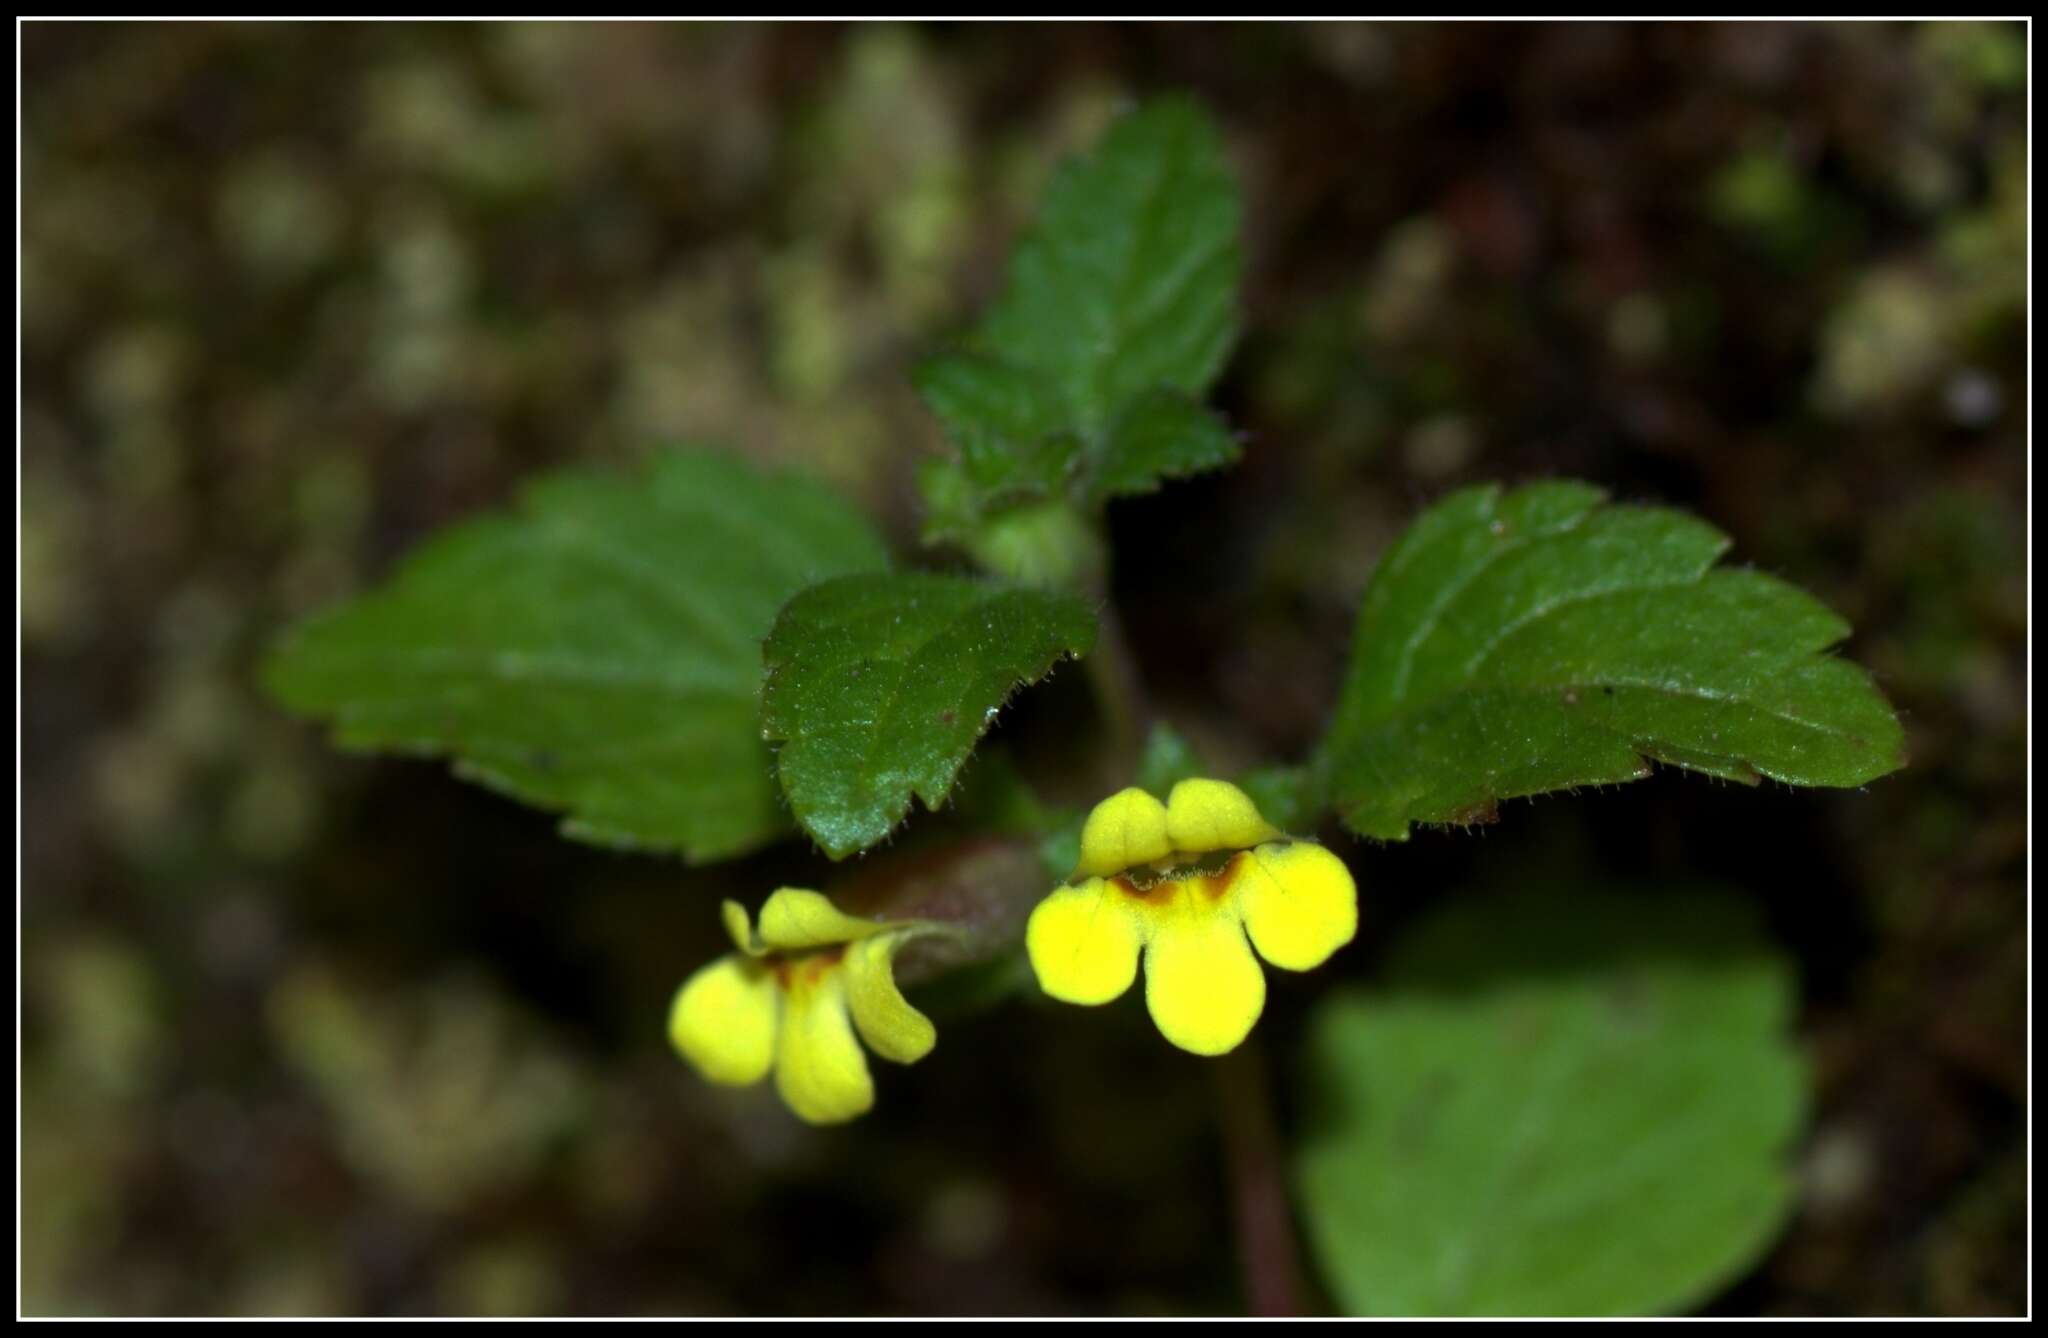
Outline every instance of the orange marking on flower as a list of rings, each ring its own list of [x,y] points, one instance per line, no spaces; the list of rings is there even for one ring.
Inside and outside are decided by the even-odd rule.
[[[1247,852],[1239,852],[1231,857],[1221,869],[1212,874],[1203,874],[1195,880],[1198,890],[1211,901],[1219,901],[1229,893],[1247,860]]]
[[[1124,894],[1140,901],[1150,903],[1161,903],[1170,898],[1175,882],[1169,879],[1159,879],[1141,884],[1128,875],[1118,875],[1110,880],[1111,885]]]
[[[831,968],[844,959],[848,948],[845,944],[835,944],[812,952],[778,955],[771,965],[778,984],[785,992],[797,986],[815,986]]]

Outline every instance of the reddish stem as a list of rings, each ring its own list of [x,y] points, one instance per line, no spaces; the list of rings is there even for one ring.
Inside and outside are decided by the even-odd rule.
[[[1239,1259],[1250,1313],[1268,1318],[1303,1314],[1302,1272],[1287,1187],[1285,1162],[1272,1107],[1267,1064],[1255,1037],[1250,1037],[1214,1065],[1220,1123],[1228,1159]]]

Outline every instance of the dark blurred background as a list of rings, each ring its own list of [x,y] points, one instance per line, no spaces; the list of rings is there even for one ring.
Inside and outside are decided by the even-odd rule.
[[[980,309],[1049,169],[1134,95],[1187,87],[1216,110],[1247,192],[1246,330],[1220,400],[1250,439],[1244,467],[1116,510],[1117,584],[1140,662],[1171,719],[1227,764],[1301,756],[1334,698],[1352,610],[1377,553],[1423,502],[1462,482],[1570,475],[1703,512],[1750,562],[1810,588],[1856,624],[1850,647],[1905,713],[1913,765],[1859,793],[1746,790],[1675,772],[1617,791],[1509,805],[1485,834],[1425,833],[1399,848],[1347,844],[1367,912],[1360,944],[1313,977],[1276,979],[1263,1037],[1288,1076],[1302,1013],[1338,976],[1368,979],[1388,937],[1423,904],[1525,874],[1731,882],[1757,901],[1798,965],[1816,1090],[1795,1221],[1717,1312],[2011,1314],[2025,1303],[2025,31],[2014,25],[707,27],[29,24],[22,30],[23,1308],[30,1313],[1228,1312],[1241,1305],[1203,1066],[1161,1045],[1139,1011],[1009,1007],[946,1028],[931,1060],[881,1073],[878,1111],[845,1131],[801,1127],[767,1095],[709,1089],[665,1050],[662,1011],[682,975],[721,949],[716,899],[832,875],[794,847],[709,871],[569,846],[540,815],[456,782],[440,764],[340,757],[256,694],[252,666],[290,618],[368,587],[434,528],[502,502],[535,471],[701,440],[816,472],[873,507],[914,548],[913,462],[940,442],[905,383],[908,362]],[[1013,710],[1002,730],[1020,740],[1084,719],[1070,674]]]

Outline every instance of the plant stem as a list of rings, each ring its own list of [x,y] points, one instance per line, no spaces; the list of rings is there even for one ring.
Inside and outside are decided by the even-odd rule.
[[[1221,1130],[1225,1145],[1240,1265],[1250,1313],[1264,1317],[1296,1316],[1303,1313],[1303,1276],[1287,1191],[1284,1159],[1272,1106],[1268,1067],[1256,1037],[1250,1037],[1213,1065]]]
[[[1137,668],[1114,607],[1105,601],[1101,604],[1098,619],[1099,627],[1096,645],[1084,662],[1106,725],[1112,766],[1127,770],[1135,764],[1150,728],[1149,709]]]

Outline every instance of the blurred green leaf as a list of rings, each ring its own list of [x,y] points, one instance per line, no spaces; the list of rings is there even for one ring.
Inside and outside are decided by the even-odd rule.
[[[1071,483],[1077,503],[1153,490],[1161,479],[1225,465],[1237,458],[1237,442],[1221,421],[1199,407],[1236,337],[1240,202],[1214,124],[1193,100],[1173,96],[1151,101],[1114,124],[1090,153],[1064,165],[1048,189],[1041,214],[1013,253],[1005,289],[963,348],[927,360],[916,373],[916,385],[961,454],[962,478],[938,487],[950,514],[969,493],[968,511],[977,516],[1020,498],[1042,498]]]
[[[1152,726],[1139,759],[1134,784],[1160,797],[1166,796],[1178,781],[1205,775],[1204,764],[1192,745],[1169,724],[1158,722]]]
[[[968,541],[973,537],[982,523],[982,510],[984,503],[962,463],[953,460],[928,457],[918,462],[915,479],[924,508],[921,538],[927,544]]]
[[[693,860],[711,860],[757,847],[787,830],[758,721],[762,641],[787,598],[815,581],[887,565],[882,543],[858,512],[816,483],[762,473],[730,456],[682,451],[661,457],[642,479],[570,470],[526,488],[517,514],[476,519],[438,536],[409,558],[385,588],[308,620],[289,635],[265,665],[265,684],[283,705],[331,721],[341,746],[455,756],[458,773],[527,802],[567,811],[564,834],[597,843],[679,850]]]
[[[1049,384],[1033,373],[995,359],[955,350],[926,359],[912,374],[915,386],[960,452],[960,467],[983,501],[1046,496],[1059,486],[1064,471],[1079,449],[1079,444],[1064,434],[1068,418]]]
[[[997,743],[975,751],[972,767],[963,769],[952,789],[948,812],[964,829],[979,835],[1002,834],[1035,839],[1061,826],[1069,819],[1066,809],[1046,804],[1029,782],[1008,749]]]
[[[1071,877],[1080,860],[1081,846],[1080,840],[1086,817],[1085,812],[1076,811],[1067,815],[1066,820],[1048,832],[1038,843],[1037,852],[1041,865],[1053,883],[1063,882]]]
[[[1803,1118],[1804,1071],[1785,1035],[1792,999],[1791,971],[1764,941],[1744,904],[1713,895],[1576,891],[1466,900],[1436,913],[1396,946],[1381,989],[1348,992],[1327,1003],[1312,1024],[1307,1132],[1295,1163],[1308,1235],[1338,1302],[1352,1314],[1432,1316],[1620,1315],[1666,1313],[1697,1305],[1748,1268],[1778,1231],[1792,1200],[1783,1157]]]
[[[1733,157],[1708,179],[1705,206],[1709,216],[1744,237],[1784,269],[1805,271],[1832,257],[1854,253],[1863,224],[1852,202],[1825,187],[1815,174],[1781,149],[1757,148]]]
[[[796,819],[835,860],[879,842],[903,818],[914,795],[931,809],[943,802],[960,767],[1015,688],[1044,676],[1059,658],[1084,655],[1093,645],[1096,621],[1088,606],[1071,595],[929,573],[874,574],[844,577],[807,589],[785,607],[766,643],[767,678],[761,716],[768,739],[781,743],[776,766]]]
[[[1121,417],[1100,453],[1090,491],[1093,500],[1115,495],[1135,495],[1155,491],[1165,479],[1185,476],[1233,464],[1241,454],[1237,439],[1220,416],[1176,393],[1158,391],[1139,397]]]
[[[952,461],[926,460],[919,469],[918,482],[928,508],[922,536],[927,543],[957,541],[990,574],[1026,585],[1074,589],[1099,589],[1106,565],[1105,545],[1095,527],[1066,501],[1055,499],[1025,502],[984,514],[962,466]]]
[[[1239,778],[1238,785],[1251,799],[1267,821],[1287,832],[1305,834],[1313,830],[1323,813],[1313,798],[1313,777],[1302,767],[1272,766],[1253,771]]]
[[[1460,491],[1424,513],[1384,557],[1363,599],[1343,700],[1317,760],[1327,796],[1353,831],[1381,839],[1404,839],[1411,824],[1489,821],[1499,799],[1645,777],[1655,760],[1754,785],[1764,776],[1798,785],[1856,786],[1903,766],[1903,731],[1863,669],[1821,653],[1848,634],[1847,624],[1784,581],[1748,570],[1712,569],[1728,540],[1698,519],[1665,509],[1603,505],[1603,493],[1587,485],[1555,481],[1503,493],[1497,486]]]

